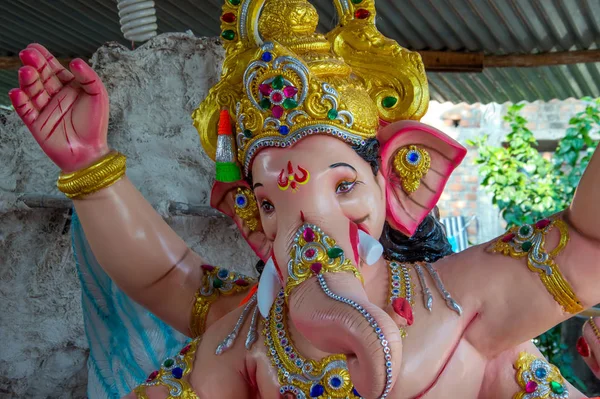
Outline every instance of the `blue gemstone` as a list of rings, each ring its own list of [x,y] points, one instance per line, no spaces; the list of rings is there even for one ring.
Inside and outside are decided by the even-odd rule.
[[[246,197],[242,195],[240,195],[236,197],[236,202],[239,207],[241,207],[245,206],[246,202]]]
[[[266,52],[262,54],[262,60],[266,62],[270,62],[271,61],[273,57],[271,53],[270,52]]]
[[[419,154],[416,152],[410,152],[407,156],[408,161],[413,164],[418,162],[420,158]]]
[[[221,279],[228,278],[226,277],[230,274],[229,273],[227,269],[220,269],[218,273],[218,277],[220,277]]]
[[[175,367],[177,368],[172,369],[172,373],[173,377],[177,379],[181,379],[183,375],[183,369],[179,367]]]
[[[547,375],[547,371],[543,368],[539,367],[541,368],[539,368],[535,370],[535,374],[538,379],[544,379]]]
[[[313,397],[317,397],[322,396],[325,391],[324,387],[322,385],[318,384],[312,387],[310,391],[310,396]]]
[[[361,397],[361,396],[356,389],[356,388],[353,387],[352,392],[355,396],[360,397]]]
[[[285,125],[281,125],[283,126],[280,126],[279,131],[282,135],[287,135],[289,132],[289,127]]]
[[[330,380],[330,385],[334,388],[338,388],[342,385],[342,381],[339,377],[335,376]]]

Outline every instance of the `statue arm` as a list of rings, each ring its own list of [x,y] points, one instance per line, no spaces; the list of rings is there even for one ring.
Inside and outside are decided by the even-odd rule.
[[[455,291],[465,298],[470,298],[472,311],[478,316],[467,331],[467,338],[485,353],[494,354],[538,335],[575,314],[600,302],[600,215],[596,209],[600,201],[600,152],[596,151],[582,179],[570,208],[550,218],[553,224],[537,229],[549,223],[545,221],[532,226],[534,234],[528,239],[519,239],[519,228],[489,243],[474,247],[441,261],[438,267]],[[544,239],[539,247],[535,246],[536,238]],[[538,236],[543,230],[547,233]],[[529,240],[533,245],[525,244]]]

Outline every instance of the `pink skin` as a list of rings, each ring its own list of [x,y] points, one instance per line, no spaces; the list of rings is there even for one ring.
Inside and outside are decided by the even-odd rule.
[[[587,343],[588,349],[588,356],[581,356],[587,365],[597,378],[600,379],[600,337],[596,336],[588,320],[584,325],[582,332],[582,336],[583,340]],[[594,318],[596,325],[600,325],[600,317],[596,317]],[[580,355],[582,354],[580,351]]]
[[[29,129],[42,149],[53,162],[66,172],[78,170],[92,163],[108,152],[107,138],[108,116],[108,95],[97,74],[81,59],[74,59],[70,65],[70,71],[66,69],[40,44],[31,44],[19,54],[24,65],[18,72],[20,88],[10,90],[9,96],[15,109]]]

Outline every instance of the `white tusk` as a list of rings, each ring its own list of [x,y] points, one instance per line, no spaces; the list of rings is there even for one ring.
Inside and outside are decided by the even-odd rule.
[[[258,307],[263,317],[267,317],[276,297],[281,289],[282,285],[277,272],[272,258],[270,258],[266,263],[260,278],[257,294],[257,299]]]
[[[368,265],[372,265],[376,263],[381,257],[383,255],[384,249],[380,242],[368,234],[361,230],[359,230],[359,254],[361,259]]]

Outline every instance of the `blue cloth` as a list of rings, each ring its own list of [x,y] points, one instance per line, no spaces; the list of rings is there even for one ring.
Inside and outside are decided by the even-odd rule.
[[[89,399],[122,398],[147,378],[152,371],[158,369],[161,361],[180,350],[189,339],[170,327],[144,308],[136,303],[120,290],[100,266],[93,254],[76,213],[73,212],[71,228],[73,253],[82,290],[82,305],[85,330],[90,350],[88,362],[88,395]]]

